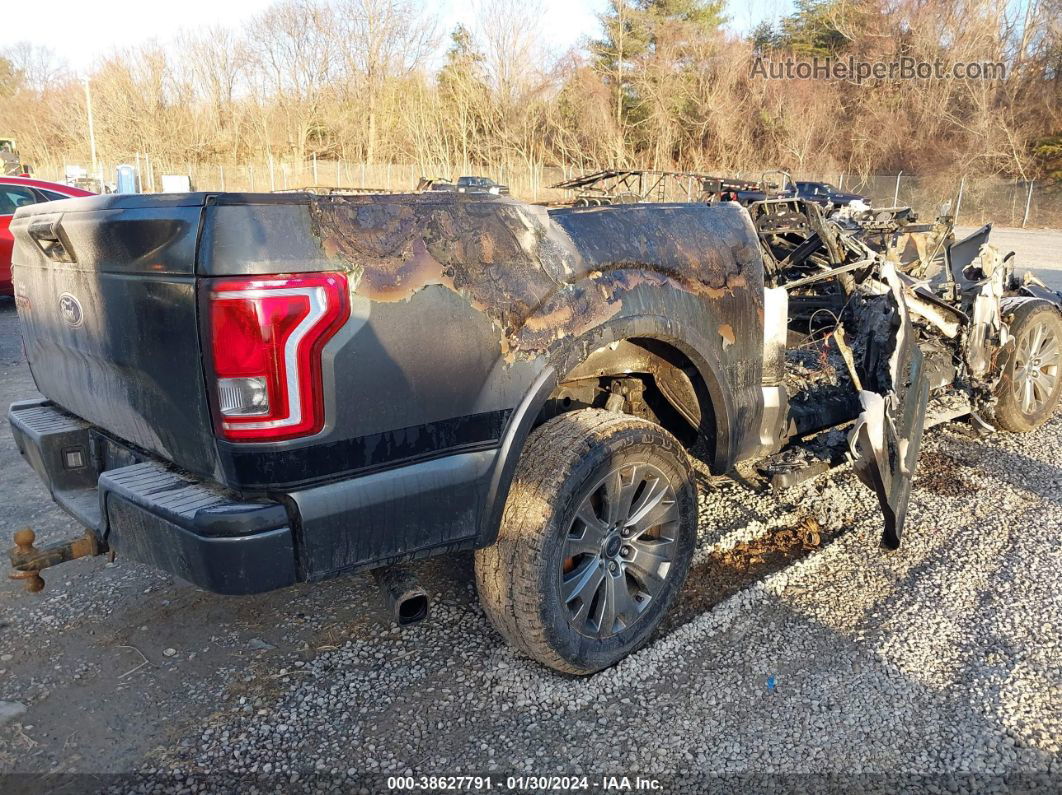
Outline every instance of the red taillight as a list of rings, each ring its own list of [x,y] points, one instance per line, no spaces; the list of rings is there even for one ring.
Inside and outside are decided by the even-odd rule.
[[[276,441],[318,433],[324,426],[325,416],[320,355],[325,344],[347,320],[350,309],[346,278],[342,274],[327,273],[212,280],[206,281],[213,374],[216,379],[216,413],[222,437],[236,441]]]

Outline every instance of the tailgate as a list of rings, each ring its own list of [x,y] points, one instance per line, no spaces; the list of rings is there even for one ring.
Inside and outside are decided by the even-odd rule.
[[[218,471],[211,417],[201,367],[195,284],[196,247],[204,197],[201,193],[176,196],[97,197],[42,204],[19,210],[12,223],[15,290],[28,362],[39,391],[67,411],[136,446],[159,455],[190,471],[209,476]]]

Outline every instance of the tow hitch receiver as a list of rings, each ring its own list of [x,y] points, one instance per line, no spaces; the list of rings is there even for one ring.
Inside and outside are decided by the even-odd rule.
[[[100,542],[93,531],[87,529],[83,535],[69,541],[55,543],[39,549],[34,546],[35,534],[33,530],[25,528],[15,532],[13,540],[16,545],[7,552],[13,569],[9,577],[14,580],[24,580],[26,591],[39,593],[46,585],[40,574],[42,570],[74,559],[102,554],[107,551],[106,545]]]

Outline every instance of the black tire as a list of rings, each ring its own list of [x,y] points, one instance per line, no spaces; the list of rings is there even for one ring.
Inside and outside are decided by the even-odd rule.
[[[1016,347],[1007,364],[996,391],[997,401],[993,414],[993,422],[996,427],[1011,432],[1029,432],[1046,422],[1056,410],[1062,388],[1062,315],[1051,305],[1040,302],[1026,302],[1018,305],[1009,319],[1010,332],[1016,342]]]
[[[696,542],[697,518],[696,486],[689,458],[679,441],[661,427],[641,419],[597,409],[585,409],[557,416],[534,431],[524,448],[507,501],[496,544],[476,551],[475,568],[479,598],[489,619],[510,644],[533,659],[564,673],[589,674],[614,664],[646,642],[678,594],[687,575]],[[626,495],[626,518],[611,522],[597,515],[611,514],[612,492]],[[562,588],[574,589],[573,582],[581,577],[587,598],[562,596]],[[599,543],[592,531],[600,533],[599,553],[582,549]],[[603,582],[590,592],[591,580],[599,574]]]

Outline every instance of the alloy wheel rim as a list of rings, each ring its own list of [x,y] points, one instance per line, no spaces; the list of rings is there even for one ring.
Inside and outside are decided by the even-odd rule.
[[[642,463],[616,467],[600,480],[582,501],[569,527],[564,543],[560,583],[561,595],[571,624],[579,632],[590,637],[605,638],[622,631],[634,624],[664,589],[674,564],[678,543],[679,511],[674,488],[666,476],[654,466]]]
[[[1022,336],[1016,348],[1013,383],[1014,395],[1022,412],[1027,415],[1037,413],[1047,405],[1053,396],[1059,375],[1059,360],[1062,350],[1057,339],[1046,323],[1038,323]]]

